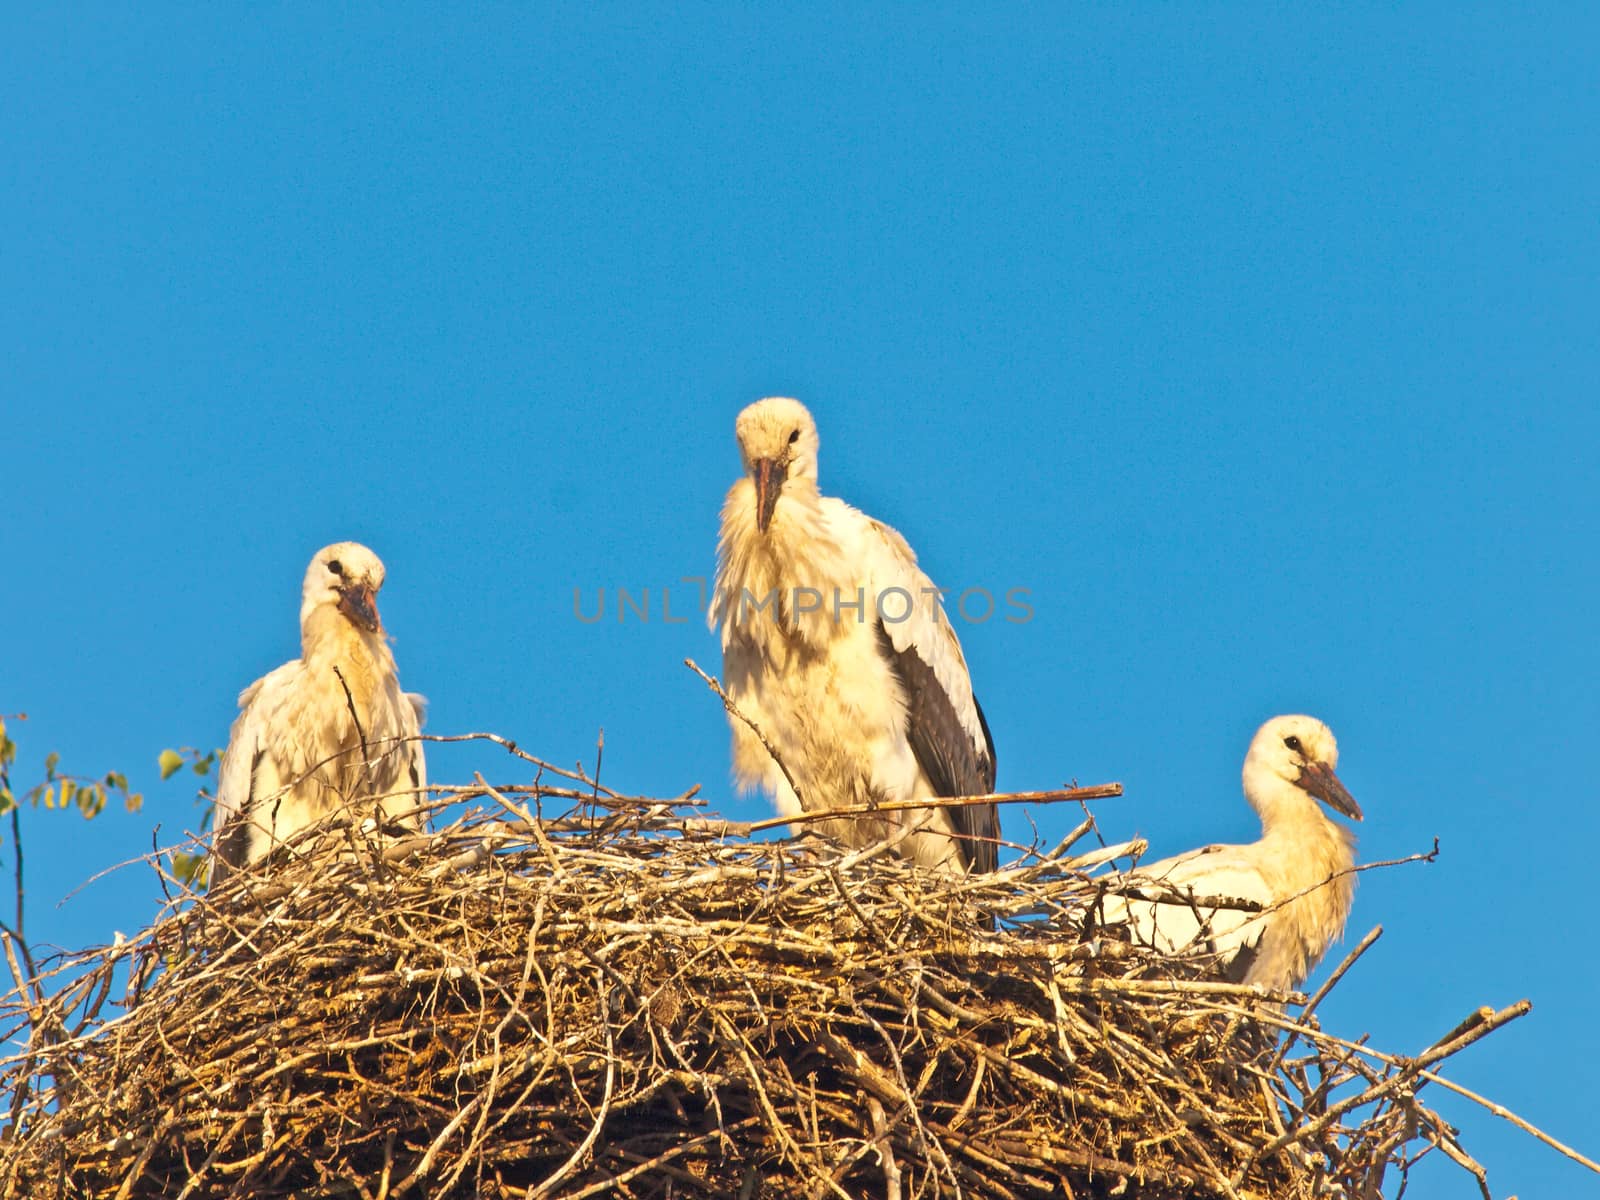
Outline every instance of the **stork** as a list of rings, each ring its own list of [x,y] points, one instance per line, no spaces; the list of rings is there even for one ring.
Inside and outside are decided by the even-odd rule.
[[[729,490],[722,510],[717,576],[709,618],[713,630],[720,626],[726,694],[771,743],[777,762],[757,734],[731,712],[734,776],[742,789],[764,788],[784,815],[992,793],[995,777],[994,743],[973,691],[960,645],[934,586],[899,532],[818,489],[818,433],[810,412],[795,399],[776,397],[751,403],[737,418],[735,430],[745,473]],[[892,812],[866,819],[824,821],[824,832],[851,846],[889,841],[898,853],[927,867],[950,871],[995,869],[999,828],[994,805]]]
[[[221,768],[216,803],[211,885],[215,886],[232,869],[264,861],[275,847],[342,808],[411,829],[420,828],[420,817],[407,811],[420,804],[426,789],[426,769],[419,735],[425,702],[421,696],[402,692],[375,600],[385,580],[385,566],[368,547],[343,541],[317,551],[304,576],[300,617],[302,654],[244,689]]]
[[[1128,922],[1135,941],[1171,955],[1196,946],[1215,954],[1226,978],[1278,990],[1299,986],[1343,929],[1354,898],[1354,834],[1322,813],[1319,800],[1346,817],[1361,821],[1361,810],[1337,776],[1338,748],[1332,731],[1317,718],[1290,714],[1266,721],[1251,741],[1242,772],[1244,795],[1261,820],[1262,839],[1247,845],[1211,845],[1138,868],[1124,879],[1151,900],[1106,897],[1105,920]],[[1212,905],[1224,900],[1244,900],[1260,906],[1258,913]]]

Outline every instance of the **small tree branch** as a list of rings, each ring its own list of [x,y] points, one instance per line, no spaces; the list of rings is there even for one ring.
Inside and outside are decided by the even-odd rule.
[[[771,756],[802,807],[805,807],[803,798],[789,769],[759,726],[732,701],[719,681],[702,670],[694,660],[685,658],[684,665],[698,675],[721,700],[727,712],[734,716],[751,730]]]

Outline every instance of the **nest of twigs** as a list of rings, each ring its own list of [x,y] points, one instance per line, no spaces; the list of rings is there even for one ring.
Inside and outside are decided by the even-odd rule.
[[[1386,1058],[1324,1033],[1290,998],[1205,979],[1197,963],[1155,959],[1096,926],[1092,913],[1109,880],[1093,855],[1073,860],[1071,842],[984,878],[950,878],[911,868],[883,850],[848,852],[817,838],[752,843],[732,827],[667,805],[607,798],[555,820],[535,816],[551,788],[476,789],[477,806],[444,830],[396,844],[348,830],[261,873],[241,872],[211,896],[177,892],[158,922],[128,942],[71,958],[6,1001],[11,1047],[27,1046],[0,1067],[0,1197],[63,1197],[752,1197],[1371,1197],[1394,1191],[1415,1158],[1436,1148],[1471,1167],[1449,1127],[1416,1099],[1428,1066],[1513,1014],[1481,1015],[1419,1059]]]

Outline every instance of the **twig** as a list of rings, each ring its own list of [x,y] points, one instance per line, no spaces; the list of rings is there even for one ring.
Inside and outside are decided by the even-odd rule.
[[[1380,924],[1367,933],[1357,946],[1351,950],[1311,997],[1299,1015],[1300,1022],[1307,1024],[1318,1006],[1350,969],[1382,935],[1384,929]],[[1266,1071],[1266,1075],[1275,1075],[1298,1037],[1298,1031],[1291,1031],[1283,1040]]]
[[[361,783],[356,786],[364,790],[370,790],[372,781],[374,764],[368,744],[367,736],[354,702],[352,693],[340,667],[335,663],[333,670],[341,685],[347,702],[347,708],[357,733],[361,751],[362,772]]]
[[[804,808],[804,798],[786,764],[763,732],[753,719],[743,712],[727,694],[720,682],[701,669],[693,659],[686,658],[683,664],[700,677],[721,700],[726,710],[749,728],[773,759],[800,805]]]
[[[17,940],[23,947],[24,955],[27,955],[24,927],[24,859],[19,819],[20,807],[13,803],[10,814],[14,851],[15,910],[13,932]],[[30,959],[28,968],[33,971],[33,965]]]
[[[770,818],[742,825],[748,835],[787,825],[798,825],[841,818],[868,817],[888,813],[1026,803],[1044,804],[1118,797],[1124,793],[1120,782],[1086,787],[1054,790],[983,794],[960,797],[941,797],[863,806],[855,806]]]
[[[1504,1024],[1525,1015],[1531,1008],[1529,1001],[1521,1001],[1473,1025],[1468,1033],[1453,1040],[1436,1045],[1416,1058],[1404,1064],[1396,1075],[1330,1107],[1310,1124],[1279,1136],[1256,1153],[1256,1161],[1264,1160],[1286,1147],[1318,1136],[1338,1118],[1353,1110],[1395,1093],[1431,1064],[1454,1054]],[[1236,1187],[1242,1183],[1246,1168],[1241,1168],[1233,1182]]]
[[[1429,1070],[1422,1070],[1419,1076],[1477,1104],[1575,1162],[1600,1175],[1600,1163],[1584,1155],[1575,1149],[1551,1136],[1505,1107]]]
[[[539,768],[577,783],[594,786],[597,790],[609,796],[615,796],[613,792],[586,776],[560,767],[526,752],[515,741],[496,734],[481,732],[473,732],[468,734],[448,735],[426,734],[417,735],[419,740],[446,744],[476,741],[484,741],[501,747],[510,754]]]
[[[0,922],[0,933],[9,932],[16,948],[20,953],[30,979],[38,976],[38,970],[24,932],[24,858],[19,816],[20,808],[14,804],[9,812],[14,849],[15,923],[8,931],[3,922]],[[35,995],[36,1002],[42,1002],[42,996]]]

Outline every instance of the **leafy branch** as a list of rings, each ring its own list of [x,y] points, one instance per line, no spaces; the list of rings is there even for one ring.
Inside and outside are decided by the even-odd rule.
[[[6,727],[7,718],[13,721],[27,720],[26,714],[14,714],[8,718],[0,715],[0,816],[10,813],[23,801],[36,808],[55,809],[77,808],[87,820],[103,811],[112,795],[119,796],[128,812],[138,811],[143,802],[142,794],[132,791],[124,774],[115,770],[95,779],[59,770],[60,754],[53,751],[45,757],[45,778],[23,794],[20,801],[13,790],[10,775],[17,748]]]
[[[215,749],[203,755],[196,747],[184,746],[164,749],[158,759],[161,780],[165,781],[187,766],[194,774],[203,778],[210,776],[220,762],[222,751]],[[171,855],[171,873],[178,881],[192,888],[200,886],[205,881],[208,856],[204,851],[197,853],[173,851]],[[196,802],[204,805],[206,810],[200,825],[202,835],[210,829],[214,816],[214,797],[203,785],[197,793]]]

